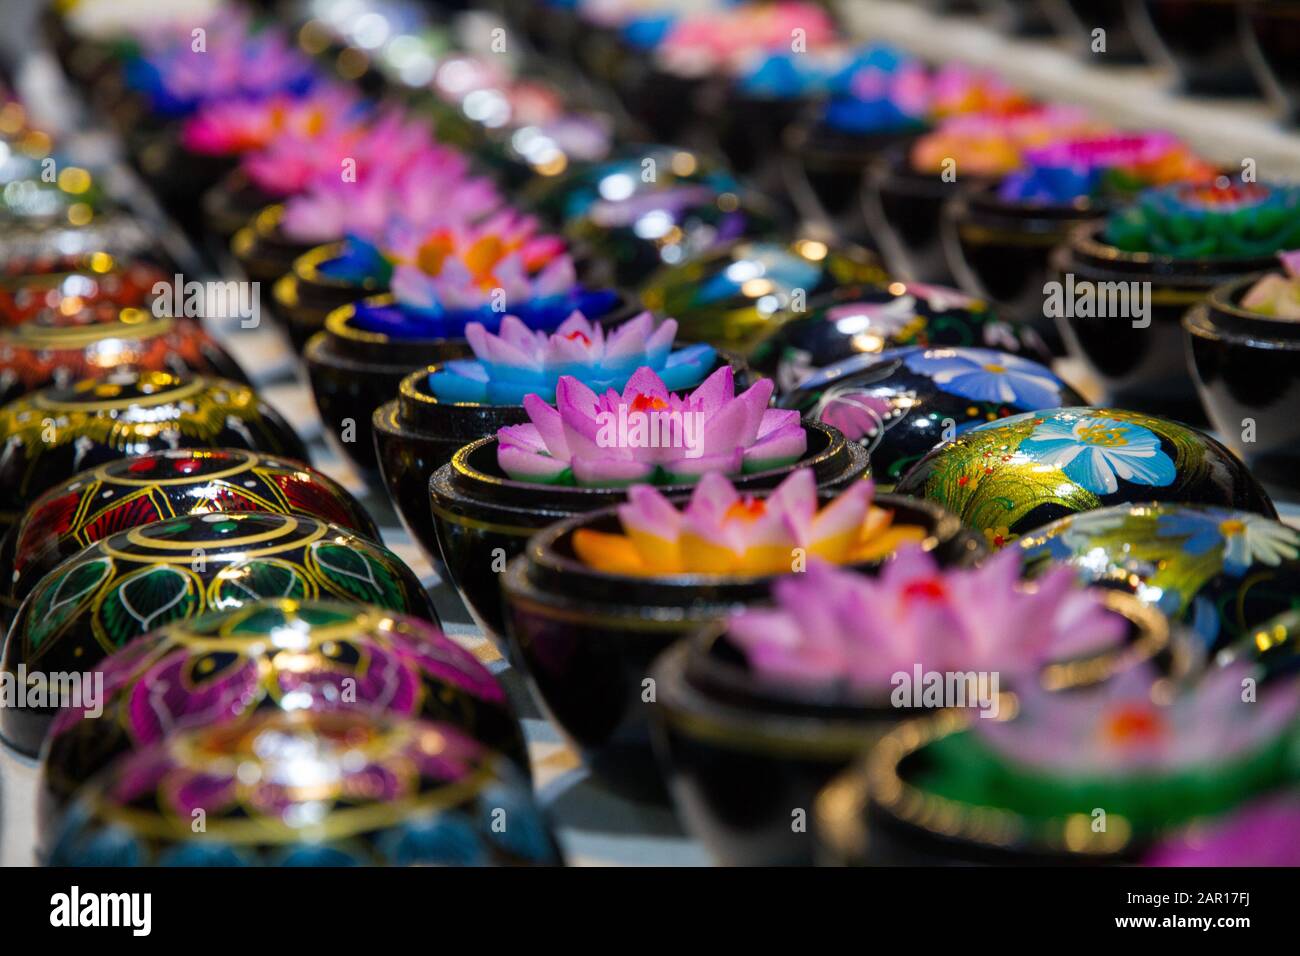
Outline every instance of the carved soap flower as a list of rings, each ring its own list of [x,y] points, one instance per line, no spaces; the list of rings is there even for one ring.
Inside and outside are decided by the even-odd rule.
[[[1088,693],[1051,694],[1029,685],[1020,690],[1020,714],[1012,721],[980,721],[976,731],[1006,761],[1055,774],[1118,776],[1136,775],[1153,776],[1218,766],[1248,755],[1269,743],[1295,724],[1300,703],[1294,680],[1264,687],[1247,701],[1242,682],[1251,674],[1245,665],[1219,668],[1169,701],[1157,700],[1153,690],[1155,676],[1148,667],[1129,670]]]
[[[995,71],[976,69],[962,64],[952,63],[941,66],[933,75],[930,85],[930,108],[936,119],[966,113],[983,113],[991,115],[1011,115],[1028,111],[1032,106],[1032,101],[1026,93],[1009,84]]]
[[[274,28],[257,29],[242,12],[228,10],[205,25],[201,47],[189,28],[165,31],[146,43],[140,55],[126,63],[126,79],[129,86],[147,97],[154,112],[175,117],[188,115],[203,104],[235,99],[256,100],[279,93],[304,94],[318,79],[313,63],[295,48],[284,33]]]
[[[943,173],[955,161],[957,176],[1005,176],[1020,168],[1025,150],[1065,137],[1093,135],[1108,132],[1108,128],[1094,120],[1083,110],[1073,107],[1052,106],[1036,108],[1006,115],[985,113],[956,115],[945,120],[938,128],[922,137],[912,146],[911,167],[920,172]]]
[[[353,235],[376,244],[393,244],[389,237],[419,231],[422,235],[435,228],[458,228],[500,208],[503,198],[489,179],[469,175],[467,164],[461,154],[442,146],[430,145],[405,153],[395,152],[373,163],[357,162],[355,180],[343,180],[334,168],[328,176],[315,177],[309,189],[287,200],[281,227],[286,236],[298,242],[325,243]],[[367,146],[367,152],[380,146]]]
[[[810,557],[840,564],[879,560],[893,553],[902,543],[923,541],[928,531],[920,525],[894,525],[892,511],[872,505],[874,486],[870,481],[855,482],[820,511],[815,479],[810,469],[798,469],[764,498],[740,494],[725,477],[715,472],[702,477],[685,509],[680,510],[650,485],[635,485],[628,492],[628,503],[617,508],[624,534],[611,534],[585,528],[575,531],[573,545],[578,556],[590,566],[609,573],[637,575],[704,574],[776,574],[790,571]]]
[[[1242,307],[1265,316],[1284,319],[1300,320],[1300,251],[1290,251],[1279,254],[1286,274],[1269,273],[1252,285],[1241,300]]]
[[[430,376],[431,391],[440,401],[519,405],[529,393],[553,402],[560,375],[571,375],[596,391],[621,390],[638,367],[649,367],[657,373],[670,391],[699,385],[716,360],[716,350],[704,343],[673,351],[677,321],[668,318],[656,328],[652,314],[645,312],[613,329],[607,336],[601,324],[589,320],[580,312],[574,312],[552,333],[531,330],[515,316],[505,316],[496,335],[479,323],[467,324],[465,333],[476,359],[451,361]]]
[[[309,142],[290,128],[271,141],[264,149],[242,156],[241,167],[251,181],[266,191],[278,195],[295,195],[313,186],[347,182],[344,173],[354,169],[357,183],[376,177],[394,180],[417,164],[432,163],[419,169],[419,174],[428,176],[441,187],[444,181],[468,178],[469,162],[462,152],[436,142],[430,124],[420,118],[407,116],[392,108],[361,116],[354,109],[324,134]]]
[[[737,397],[732,367],[720,367],[688,396],[670,392],[655,371],[641,367],[631,377],[621,394],[611,389],[600,395],[572,376],[562,376],[557,383],[555,407],[533,394],[523,400],[532,423],[500,429],[498,463],[513,479],[537,482],[606,486],[648,482],[658,484],[695,481],[708,472],[735,474],[768,470],[796,462],[807,450],[807,437],[797,412],[767,408],[774,387],[771,379],[762,379]]]
[[[1081,198],[1098,198],[1131,195],[1143,188],[1190,182],[1208,183],[1215,178],[1215,170],[1211,165],[1193,154],[1182,141],[1165,132],[1143,132],[1066,139],[1024,151],[1024,167],[1006,177],[999,188],[999,197],[1009,201],[1065,205]]]
[[[1180,258],[1249,258],[1266,256],[1300,246],[1300,187],[1236,182],[1222,178],[1213,184],[1172,186],[1146,192],[1135,203],[1111,215],[1103,232],[1107,242],[1127,252],[1144,252]]]
[[[424,236],[411,252],[397,251],[398,262],[391,281],[393,296],[403,305],[432,312],[489,309],[501,304],[513,313],[524,303],[563,296],[576,285],[576,271],[562,240],[550,235],[537,235],[531,226],[511,220],[495,219],[481,227],[441,227]]]
[[[840,88],[825,106],[824,121],[833,128],[860,133],[922,127],[931,106],[931,77],[923,64],[889,47],[873,47],[863,52],[849,68]]]
[[[332,136],[351,125],[360,101],[349,87],[322,86],[305,96],[295,97],[281,94],[259,101],[222,101],[206,105],[185,121],[180,133],[182,146],[193,152],[210,155],[233,155],[264,149],[281,136],[292,138],[299,149],[316,149]]]
[[[1098,592],[1081,587],[1070,568],[1057,568],[1030,584],[1020,579],[1020,559],[1010,551],[997,554],[978,569],[941,569],[932,556],[916,547],[902,547],[876,578],[852,573],[825,564],[810,563],[806,572],[781,580],[774,585],[775,608],[744,611],[731,619],[728,632],[755,670],[778,679],[823,684],[843,684],[860,691],[889,693],[892,675],[919,667],[931,672],[991,671],[1012,678],[1032,675],[1048,663],[1113,648],[1126,637],[1128,622],[1106,608]]]

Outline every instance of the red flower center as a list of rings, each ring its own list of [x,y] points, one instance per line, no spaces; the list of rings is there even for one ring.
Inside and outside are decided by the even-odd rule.
[[[591,340],[586,334],[579,330],[574,331],[569,333],[564,337],[568,340],[573,341],[580,341],[585,345],[591,345]]]
[[[746,497],[733,503],[726,511],[724,517],[727,520],[737,519],[745,521],[753,521],[764,515],[766,511],[765,499]]]
[[[1111,739],[1119,743],[1139,743],[1153,740],[1161,736],[1164,730],[1162,718],[1152,708],[1140,705],[1124,705],[1115,710],[1108,718],[1104,726],[1105,732]]]
[[[631,404],[631,410],[634,412],[643,412],[655,410],[661,410],[668,407],[668,403],[660,397],[638,393]]]
[[[943,582],[937,578],[927,578],[915,580],[909,583],[903,588],[903,597],[907,600],[943,601],[947,596],[947,590]]]

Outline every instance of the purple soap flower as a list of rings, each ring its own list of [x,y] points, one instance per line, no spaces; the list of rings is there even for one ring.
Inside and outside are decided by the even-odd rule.
[[[1001,551],[978,569],[940,569],[934,558],[918,547],[903,547],[875,578],[839,570],[821,562],[811,562],[806,572],[782,580],[774,586],[775,608],[744,611],[730,619],[729,634],[757,672],[780,680],[812,684],[840,684],[885,698],[891,692],[893,674],[910,673],[919,665],[926,672],[994,671],[1009,679],[1032,678],[1045,664],[1118,645],[1128,630],[1126,620],[1106,608],[1097,592],[1081,587],[1070,568],[1056,568],[1031,584],[1021,581],[1019,556]]]

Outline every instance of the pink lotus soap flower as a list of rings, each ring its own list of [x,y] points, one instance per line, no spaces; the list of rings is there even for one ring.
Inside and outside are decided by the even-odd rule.
[[[282,228],[287,236],[299,242],[328,242],[350,235],[387,247],[402,240],[398,237],[435,228],[457,227],[498,210],[503,199],[488,178],[467,177],[463,160],[446,147],[434,146],[409,155],[400,166],[369,164],[363,156],[357,160],[355,181],[344,181],[335,169],[317,179],[307,191],[286,201]]]
[[[345,126],[359,104],[356,94],[347,88],[330,84],[302,97],[279,95],[260,101],[232,100],[209,103],[184,122],[181,132],[181,143],[188,151],[209,155],[229,155],[253,152],[265,148],[281,136],[295,138],[299,149],[311,149],[341,126]]]
[[[1223,816],[1200,822],[1159,842],[1143,860],[1143,865],[1159,867],[1300,867],[1300,793],[1292,792],[1278,796],[1263,798]]]
[[[615,487],[638,482],[667,483],[695,481],[708,472],[735,474],[767,470],[796,462],[806,453],[807,437],[797,412],[767,408],[774,387],[771,379],[761,379],[738,397],[735,393],[733,368],[725,364],[687,396],[669,392],[662,379],[650,368],[640,368],[632,375],[621,395],[612,389],[600,395],[570,375],[558,379],[555,407],[533,394],[523,400],[532,423],[500,429],[498,461],[502,469],[516,480]]]
[[[1278,254],[1285,274],[1269,273],[1253,284],[1241,300],[1242,307],[1260,314],[1279,319],[1300,320],[1300,251],[1289,251]]]
[[[516,316],[504,316],[496,335],[479,322],[469,323],[464,330],[476,360],[453,360],[429,377],[432,393],[442,402],[520,404],[529,393],[553,402],[559,377],[569,374],[595,390],[621,389],[639,366],[654,369],[670,390],[692,387],[701,382],[716,361],[716,350],[704,343],[672,351],[678,324],[669,318],[656,328],[652,314],[646,311],[616,327],[606,336],[604,328],[576,310],[552,333],[532,330]]]
[[[1003,551],[975,569],[940,569],[934,558],[919,547],[903,547],[875,578],[844,572],[826,564],[810,563],[806,572],[778,582],[774,587],[775,608],[745,611],[731,618],[728,633],[756,671],[783,680],[817,684],[843,684],[857,691],[889,695],[893,675],[919,667],[925,672],[992,672],[1013,679],[1034,677],[1045,664],[1116,646],[1127,633],[1127,621],[1106,609],[1097,592],[1083,588],[1068,568],[1059,568],[1030,583],[1020,580],[1020,557]]]
[[[808,557],[839,563],[871,562],[888,556],[903,542],[920,543],[928,533],[922,526],[893,524],[893,512],[872,505],[874,486],[870,481],[855,482],[820,511],[818,493],[811,469],[796,469],[768,497],[742,496],[725,476],[713,472],[702,477],[685,509],[680,511],[652,486],[636,485],[629,490],[628,502],[617,509],[625,534],[609,534],[585,528],[574,532],[573,549],[585,563],[607,573],[635,575],[702,574],[770,575],[790,572]]]
[[[1192,771],[1205,772],[1255,753],[1294,726],[1300,709],[1300,695],[1295,678],[1258,687],[1255,699],[1243,700],[1243,680],[1253,673],[1246,663],[1218,668],[1168,702],[1154,698],[1155,673],[1147,667],[1126,671],[1104,685],[1086,692],[1053,694],[1031,685],[1019,690],[1020,710],[1016,720],[978,722],[975,730],[1006,762],[1058,775],[1116,777],[1167,775]]]

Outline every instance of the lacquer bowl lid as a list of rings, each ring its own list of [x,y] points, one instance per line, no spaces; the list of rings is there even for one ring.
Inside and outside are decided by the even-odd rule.
[[[0,401],[9,401],[48,385],[66,385],[84,379],[101,377],[113,371],[128,368],[177,374],[208,373],[243,382],[247,378],[236,362],[192,319],[153,314],[149,309],[123,308],[106,317],[89,312],[71,316],[48,312],[15,326],[0,329]]]
[[[85,547],[110,534],[163,519],[194,514],[247,511],[297,515],[322,520],[378,542],[380,532],[366,511],[347,490],[329,477],[300,462],[243,449],[198,449],[162,451],[115,461],[81,473],[52,488],[28,508],[21,519],[0,544],[0,602],[7,598],[15,607],[47,573]]]
[[[343,529],[311,518],[257,513],[220,513],[167,519],[108,536],[78,553],[42,580],[19,608],[4,649],[3,671],[17,681],[21,671],[57,675],[85,673],[134,638],[173,622],[267,598],[313,599],[319,597],[372,605],[437,621],[427,595],[413,573],[391,551]],[[60,701],[29,701],[27,706],[0,709],[0,733],[21,751],[35,752]]]
[[[894,490],[935,500],[976,530],[1004,529],[1007,540],[1068,515],[1119,504],[1150,502],[1216,505],[1276,518],[1276,510],[1263,488],[1236,456],[1215,440],[1189,426],[1147,414],[1109,408],[1067,407],[1020,414],[975,427],[932,450],[905,474]]]
[[[67,707],[52,726],[43,754],[44,794],[55,807],[63,805],[77,788],[123,752],[142,749],[178,732],[243,719],[262,710],[354,711],[443,722],[528,766],[521,732],[498,682],[476,658],[426,621],[371,606],[322,600],[269,599],[173,624],[136,639],[103,662],[103,693],[93,706]]]
[[[353,712],[269,711],[248,719],[170,736],[157,746],[122,757],[85,789],[63,818],[46,859],[52,865],[168,866],[173,865],[558,865],[561,856],[529,789],[511,763],[449,725],[400,718],[376,717]]]
[[[0,408],[0,529],[14,522],[31,501],[69,476],[116,459],[169,448],[218,447],[247,448],[307,460],[307,450],[290,426],[247,385],[205,376],[184,377],[161,371],[122,371],[97,379],[85,379],[65,387],[51,385]]]

